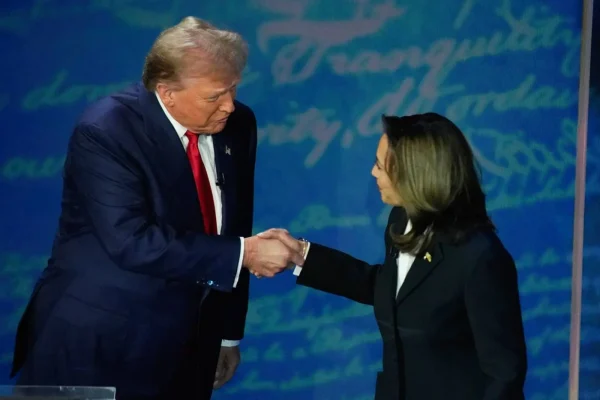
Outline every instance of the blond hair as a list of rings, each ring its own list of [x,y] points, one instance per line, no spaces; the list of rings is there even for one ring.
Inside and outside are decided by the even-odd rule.
[[[192,16],[183,19],[176,25],[161,32],[146,57],[143,69],[142,80],[147,90],[154,91],[158,83],[166,83],[176,87],[183,87],[182,79],[191,78],[215,73],[223,76],[240,76],[247,62],[248,50],[247,44],[238,33],[217,28],[208,22]]]

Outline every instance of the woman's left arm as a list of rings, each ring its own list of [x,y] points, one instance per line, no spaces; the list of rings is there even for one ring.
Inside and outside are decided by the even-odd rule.
[[[512,258],[505,249],[489,250],[481,256],[466,282],[465,291],[466,308],[474,339],[479,362],[482,370],[488,378],[484,400],[517,400],[524,399],[523,389],[527,368],[526,346],[523,328],[516,267]]]

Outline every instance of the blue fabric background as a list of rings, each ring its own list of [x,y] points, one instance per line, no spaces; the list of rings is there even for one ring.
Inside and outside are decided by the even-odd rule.
[[[141,0],[4,0],[0,6],[0,47],[2,51],[0,97],[0,381],[7,384],[15,328],[36,277],[46,262],[59,214],[62,165],[66,143],[75,120],[89,103],[140,78],[144,56],[160,30],[191,14],[243,33],[250,45],[250,60],[238,98],[255,109],[259,126],[255,222],[256,232],[274,226],[288,228],[293,234],[330,245],[374,263],[383,260],[382,233],[389,209],[382,205],[370,172],[380,131],[380,115],[437,111],[454,120],[468,135],[482,167],[492,215],[501,236],[518,263],[530,362],[526,398],[533,400],[566,400],[568,373],[572,242],[581,4],[565,1],[389,0],[263,0],[241,1]],[[216,399],[274,399],[365,400],[373,398],[375,373],[380,367],[381,344],[370,308],[296,286],[290,273],[272,280],[254,280],[242,364],[234,381],[215,394]],[[592,100],[588,157],[584,302],[582,330],[581,399],[600,399],[600,292],[598,235],[600,180],[600,141],[597,134],[599,109],[596,97]]]

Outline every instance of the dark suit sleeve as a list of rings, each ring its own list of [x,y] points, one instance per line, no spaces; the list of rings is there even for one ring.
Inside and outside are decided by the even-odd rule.
[[[231,291],[237,271],[241,244],[239,237],[212,236],[195,233],[182,235],[175,232],[173,228],[156,217],[149,202],[142,172],[133,158],[119,142],[114,133],[105,132],[94,126],[78,125],[71,139],[65,165],[65,179],[71,180],[77,188],[82,211],[89,219],[93,232],[107,253],[119,267],[134,272],[167,279],[182,280],[208,286],[221,291]]]
[[[345,253],[311,242],[309,251],[303,267],[297,279],[297,284],[305,286],[336,295],[342,296],[363,304],[374,305],[374,289],[376,276],[382,265],[370,265]]]
[[[368,305],[373,305],[374,301],[375,283],[377,275],[382,267],[381,264],[371,265],[342,252],[311,242],[308,254],[297,280],[297,284],[313,288],[318,290],[337,295]],[[390,212],[386,229],[384,233],[385,252],[386,256],[392,247],[392,241],[388,231],[399,224],[403,230],[406,223],[406,215],[404,209],[395,206]]]
[[[466,307],[481,368],[488,377],[484,400],[516,400],[523,399],[523,388],[527,367],[526,347],[522,321],[516,268],[511,256],[504,249],[497,251],[488,251],[479,259],[473,271],[467,279],[465,290]]]
[[[237,286],[228,297],[227,301],[226,312],[227,317],[225,321],[224,334],[224,339],[231,340],[240,340],[243,338],[249,299],[249,270],[242,268]],[[250,127],[247,164],[244,167],[244,171],[242,183],[244,186],[242,192],[243,201],[239,205],[242,209],[241,213],[246,219],[242,224],[245,230],[244,234],[247,238],[252,235],[254,204],[254,181],[257,145],[257,124],[253,111],[249,110],[249,120],[244,122]]]

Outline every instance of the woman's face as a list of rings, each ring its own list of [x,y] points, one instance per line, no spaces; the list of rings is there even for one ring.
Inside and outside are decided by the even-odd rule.
[[[394,206],[401,206],[402,204],[401,198],[397,189],[390,178],[386,169],[388,165],[386,161],[389,145],[388,136],[384,133],[380,139],[376,154],[376,161],[371,172],[376,179],[377,185],[381,194],[382,201],[387,204]]]

